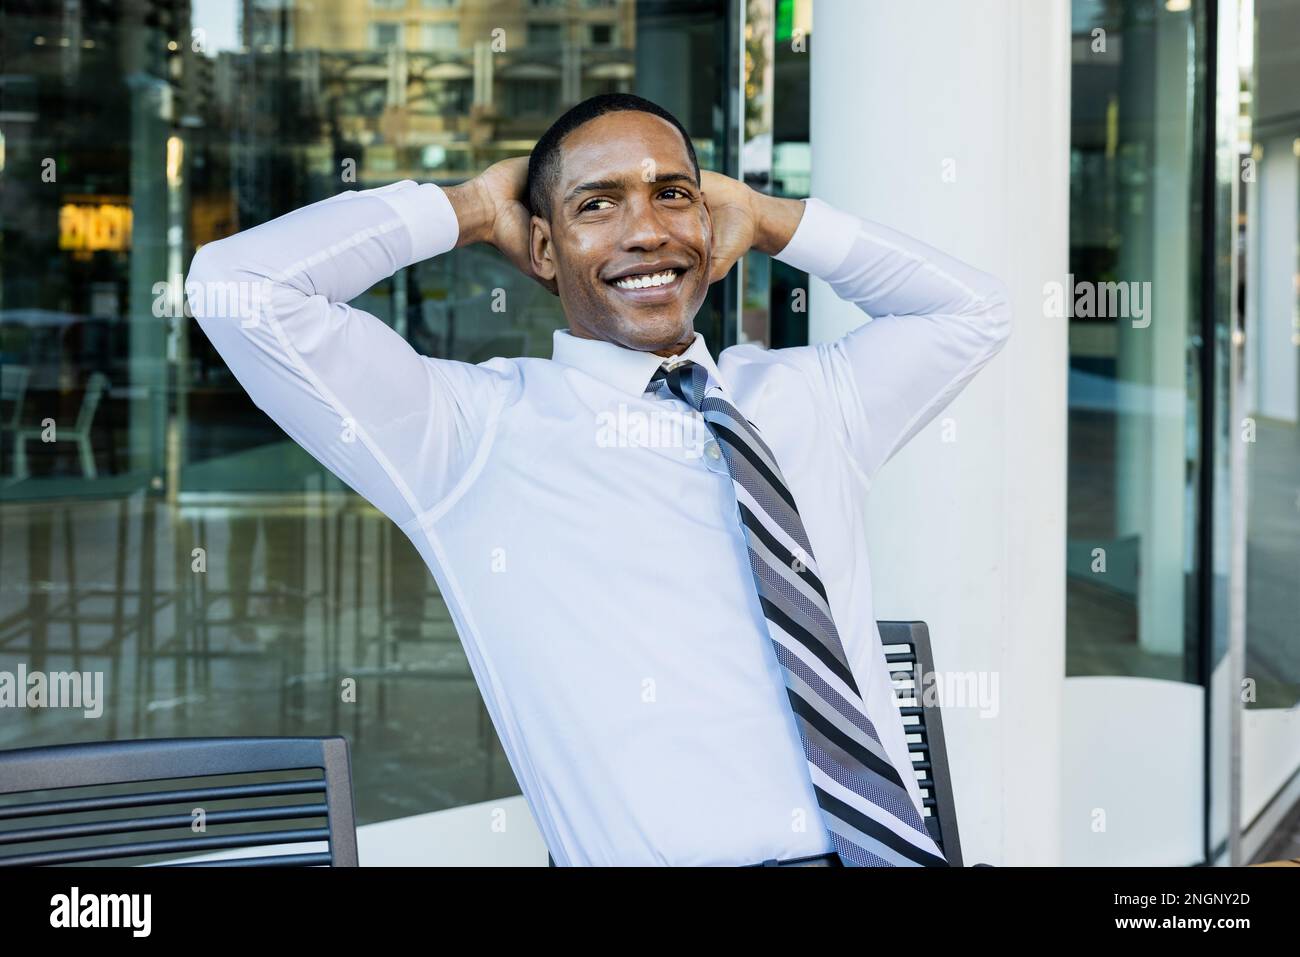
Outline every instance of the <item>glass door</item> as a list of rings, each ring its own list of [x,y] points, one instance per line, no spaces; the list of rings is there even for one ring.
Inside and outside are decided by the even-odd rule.
[[[1045,315],[1070,324],[1067,574],[1067,724],[1073,726],[1066,756],[1065,863],[1091,865],[1190,864],[1205,860],[1208,650],[1213,638],[1208,599],[1215,408],[1214,284],[1206,282],[1205,242],[1213,242],[1214,150],[1206,135],[1214,109],[1213,4],[1146,0],[1073,0],[1070,274],[1044,286]]]

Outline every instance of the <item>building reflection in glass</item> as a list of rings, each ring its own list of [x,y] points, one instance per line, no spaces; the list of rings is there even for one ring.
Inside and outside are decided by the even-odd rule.
[[[359,820],[364,823],[518,794],[435,584],[405,537],[294,444],[250,402],[186,312],[181,280],[197,247],[345,189],[371,188],[405,178],[451,184],[504,157],[524,154],[562,109],[598,91],[635,91],[672,109],[692,135],[702,166],[736,174],[739,155],[735,3],[727,0],[242,0],[16,3],[2,9],[0,256],[0,668],[103,670],[108,699],[98,720],[49,709],[0,713],[0,748],[139,736],[345,733],[353,745]],[[353,303],[385,319],[422,353],[476,362],[498,355],[550,355],[551,332],[563,323],[557,300],[511,269],[493,249],[468,248],[405,269]],[[736,339],[736,291],[716,285],[696,321],[714,351]],[[805,23],[807,3],[778,0],[767,15]],[[506,289],[507,312],[490,308],[495,289]],[[797,59],[784,74],[806,91]]]

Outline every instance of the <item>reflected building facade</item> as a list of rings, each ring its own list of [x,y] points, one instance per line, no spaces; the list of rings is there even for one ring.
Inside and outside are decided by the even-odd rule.
[[[596,92],[632,91],[669,107],[688,129],[702,167],[742,176],[741,158],[773,151],[771,137],[745,145],[745,89],[762,89],[803,119],[804,144],[784,166],[806,186],[807,43],[789,59],[777,86],[769,62],[746,62],[743,17],[761,18],[760,36],[810,28],[810,2],[639,0],[79,0],[56,5],[18,0],[2,8],[5,73],[0,79],[0,376],[0,670],[73,668],[105,673],[106,706],[95,722],[39,710],[0,717],[0,747],[173,735],[346,734],[351,742],[361,824],[518,795],[437,587],[406,538],[297,446],[253,405],[187,312],[182,280],[198,247],[343,190],[370,188],[403,179],[457,184],[505,157],[525,155],[559,112]],[[558,302],[487,247],[469,247],[404,269],[353,301],[387,322],[424,354],[477,362],[498,355],[550,356],[552,332],[564,324]],[[696,322],[714,353],[739,339],[739,280],[714,284]],[[505,292],[506,311],[491,307],[496,291]]]

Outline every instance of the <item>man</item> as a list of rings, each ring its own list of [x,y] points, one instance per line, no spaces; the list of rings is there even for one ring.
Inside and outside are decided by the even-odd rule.
[[[195,256],[187,286],[194,315],[250,396],[297,442],[398,524],[427,562],[445,597],[497,732],[548,848],[559,865],[945,865],[928,832],[873,613],[865,540],[864,498],[879,467],[941,410],[999,349],[1011,328],[1007,294],[1001,282],[905,235],[815,200],[775,199],[699,167],[689,137],[669,112],[633,95],[601,95],[573,107],[524,158],[500,162],[465,184],[445,189],[409,181],[335,196],[205,247]],[[475,365],[420,355],[379,319],[345,304],[399,268],[473,242],[489,243],[560,298],[569,328],[555,332],[553,359],[495,358]],[[714,362],[691,322],[709,287],[751,248],[819,276],[874,319],[835,342],[785,349],[731,346]],[[214,288],[251,288],[248,315],[204,306]]]

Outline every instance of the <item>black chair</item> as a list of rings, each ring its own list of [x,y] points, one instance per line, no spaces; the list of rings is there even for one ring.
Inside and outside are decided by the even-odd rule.
[[[908,747],[922,796],[926,827],[952,867],[961,867],[962,863],[956,818],[939,705],[924,704],[922,676],[934,670],[928,627],[924,622],[881,621],[877,623],[908,740]],[[553,858],[548,852],[548,866],[556,866]]]
[[[227,849],[250,849],[252,856],[176,863],[192,866],[358,866],[349,749],[344,737],[179,738],[102,742],[0,751],[0,867],[111,862],[120,865],[139,858],[184,855],[189,857]],[[258,855],[255,850],[267,846],[325,842],[329,850],[304,853]],[[58,798],[12,803],[6,797],[58,790]],[[195,808],[203,808],[204,835],[191,834]],[[183,831],[186,835],[147,840],[137,839],[164,831]],[[150,809],[150,816],[123,817],[122,809]],[[187,787],[184,779],[217,778]],[[158,790],[158,782],[174,782]],[[280,821],[282,828],[265,826]]]
[[[877,623],[908,740],[908,747],[920,790],[927,829],[951,866],[963,866],[940,708],[937,703],[926,705],[923,694],[923,676],[935,672],[928,627],[924,622],[881,621]]]

